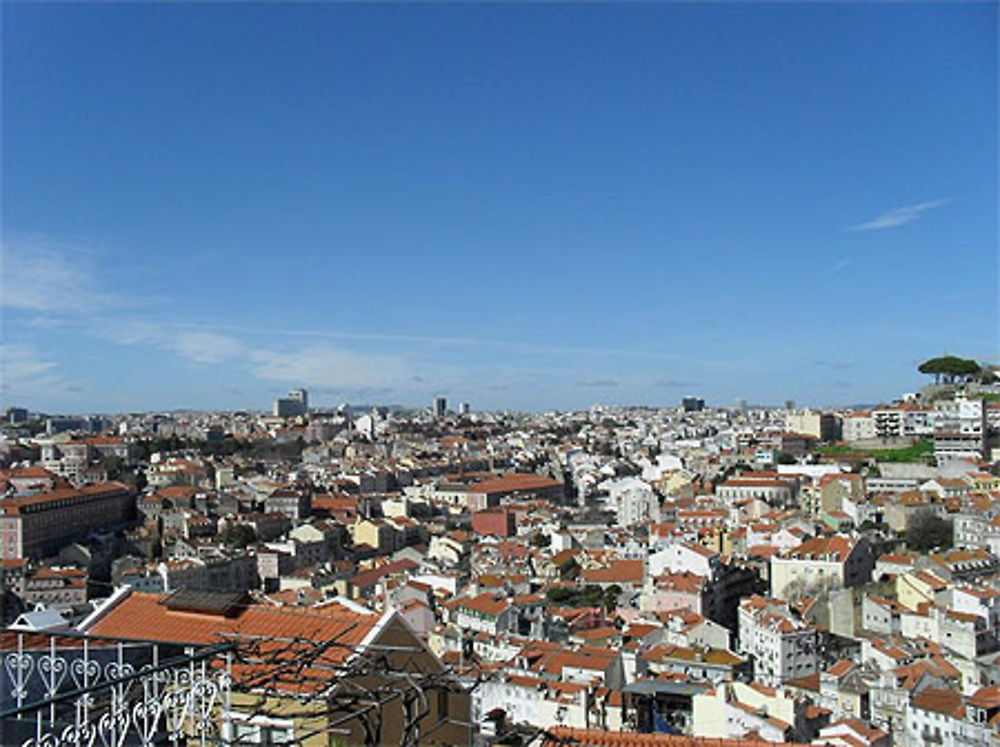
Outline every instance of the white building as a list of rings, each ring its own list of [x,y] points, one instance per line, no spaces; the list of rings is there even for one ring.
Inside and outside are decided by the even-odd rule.
[[[582,729],[589,727],[587,710],[589,686],[582,683],[556,682],[540,678],[506,673],[501,678],[488,680],[473,691],[473,719],[478,722],[497,709],[503,710],[509,722],[543,729],[560,726]]]
[[[906,711],[905,732],[900,741],[908,745],[919,745],[934,744],[943,747],[968,747],[991,744],[990,727],[967,716],[968,707],[962,695],[954,690],[928,688],[913,696]]]
[[[648,574],[650,578],[655,578],[667,573],[691,573],[711,579],[713,575],[713,560],[717,554],[713,551],[695,543],[672,543],[649,556],[647,563]]]
[[[743,601],[739,609],[739,639],[738,652],[753,657],[755,681],[768,686],[780,685],[791,679],[803,677],[816,672],[819,665],[816,628],[794,617],[786,603],[780,600],[752,596]]]
[[[767,742],[784,743],[790,739],[797,717],[795,701],[780,691],[763,688],[737,681],[718,685],[715,689],[694,695],[691,734],[698,738],[737,739],[754,732]]]
[[[609,485],[610,501],[617,511],[618,524],[624,528],[632,525],[659,521],[660,515],[658,497],[649,484],[636,478],[627,478]]]
[[[936,403],[936,418],[933,431],[935,455],[939,461],[950,459],[981,459],[984,453],[986,442],[986,409],[982,399],[969,399],[960,396],[953,400]]]
[[[781,555],[772,558],[770,568],[771,595],[786,599],[789,594],[805,594],[824,589],[851,587],[870,580],[875,561],[866,539],[838,535],[831,537],[819,537],[808,540]]]
[[[852,443],[871,440],[876,438],[876,433],[875,420],[870,412],[852,412],[844,415],[842,419],[842,440],[848,443]]]

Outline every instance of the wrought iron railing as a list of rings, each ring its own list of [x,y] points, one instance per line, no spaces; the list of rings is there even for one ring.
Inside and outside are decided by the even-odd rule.
[[[127,745],[155,745],[206,744],[219,741],[229,730],[232,643],[197,647],[190,644],[118,639],[69,633],[0,632],[0,744],[12,747],[54,747],[61,744],[76,747],[123,747]]]

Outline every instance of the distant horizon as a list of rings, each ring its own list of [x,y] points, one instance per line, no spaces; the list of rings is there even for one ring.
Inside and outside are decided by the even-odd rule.
[[[38,410],[23,404],[12,403],[4,405],[4,411],[8,408],[23,408],[33,415],[43,415],[49,417],[79,417],[141,415],[200,414],[202,413],[225,414],[242,413],[272,417],[270,408],[261,407],[209,408],[175,407],[118,411],[100,410],[76,410],[56,411]],[[511,408],[478,409],[470,403],[470,415],[507,413],[512,414],[538,415],[553,412],[561,413],[583,412],[596,407],[620,409],[624,410],[637,409],[669,410],[681,407],[681,399],[675,403],[658,405],[637,403],[624,404],[608,402],[594,402],[587,406],[569,409],[547,408],[536,410],[522,410]],[[340,402],[336,404],[310,404],[309,414],[324,414],[332,412],[343,406],[357,411],[383,408],[416,411],[430,411],[432,405],[419,405],[396,402]],[[836,404],[818,404],[795,401],[794,410],[863,410],[882,405],[888,406],[903,399],[905,392],[890,400]],[[747,400],[745,405],[746,409],[766,409],[783,410],[788,409],[784,402],[770,403]],[[717,403],[705,399],[705,409],[720,410],[735,410],[739,402]],[[450,402],[448,412],[452,415],[460,415]]]
[[[321,400],[427,402],[436,394],[469,401],[480,411],[583,411],[596,400],[669,407],[689,390],[713,403],[752,397],[760,402],[885,402],[919,387],[918,363],[947,349],[994,363],[998,357],[997,3],[340,4],[336,3],[6,3],[0,8],[3,51],[0,269],[0,408],[23,403],[48,412],[116,412],[261,407],[292,387],[305,386]]]

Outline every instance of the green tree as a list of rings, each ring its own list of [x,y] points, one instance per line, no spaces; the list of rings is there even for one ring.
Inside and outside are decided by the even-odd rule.
[[[99,458],[99,462],[106,472],[109,480],[116,480],[120,478],[122,474],[124,466],[124,462],[121,457],[114,455],[103,455]]]
[[[233,547],[242,548],[253,542],[256,538],[256,533],[252,526],[245,524],[229,524],[223,532],[219,535],[219,539],[224,543]]]
[[[550,546],[551,542],[551,536],[542,532],[536,532],[531,539],[531,543],[534,547],[543,548]]]
[[[941,356],[924,361],[918,368],[919,373],[935,376],[935,383],[941,383],[942,379],[947,383],[953,383],[956,379],[967,380],[981,374],[982,368],[979,363],[971,359],[965,359],[954,356]]]
[[[906,542],[909,549],[919,552],[924,552],[938,548],[950,548],[953,541],[953,522],[940,517],[931,510],[926,509],[911,516],[907,521],[906,534]]]
[[[613,584],[604,590],[603,599],[604,606],[608,613],[613,612],[617,606],[617,600],[622,591],[621,587],[617,584]]]

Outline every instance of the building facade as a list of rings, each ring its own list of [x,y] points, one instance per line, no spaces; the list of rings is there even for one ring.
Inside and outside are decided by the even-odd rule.
[[[46,556],[75,540],[84,538],[92,531],[105,531],[134,521],[136,513],[136,497],[133,489],[121,483],[105,483],[74,489],[62,489],[34,495],[0,499],[0,559],[17,559]]]

